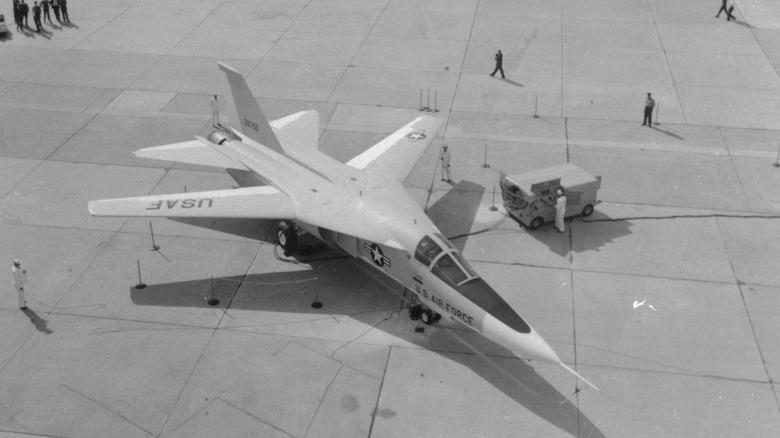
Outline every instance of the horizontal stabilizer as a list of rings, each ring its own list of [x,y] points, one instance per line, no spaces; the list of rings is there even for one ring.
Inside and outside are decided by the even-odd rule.
[[[270,123],[283,147],[288,151],[292,148],[297,151],[305,151],[318,150],[319,128],[319,115],[317,111],[313,110],[302,111],[274,121]]]
[[[92,216],[173,217],[249,218],[262,219],[296,219],[293,201],[285,194],[270,186],[263,186],[234,189],[147,196],[90,201],[87,208]]]
[[[208,144],[207,140],[200,138],[197,140],[141,149],[134,152],[137,157],[191,164],[224,168],[233,168],[247,170],[244,165],[223,155]]]
[[[444,122],[442,119],[430,116],[421,116],[389,136],[361,154],[351,160],[346,164],[374,175],[381,175],[399,182],[403,182],[411,172]]]

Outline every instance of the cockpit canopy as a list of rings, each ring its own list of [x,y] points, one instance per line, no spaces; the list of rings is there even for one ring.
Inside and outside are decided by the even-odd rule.
[[[521,333],[530,333],[530,327],[497,292],[478,276],[451,242],[438,233],[423,237],[415,251],[415,259],[430,268],[434,275],[455,289],[463,296],[513,329]],[[446,245],[446,249],[439,245],[436,240],[441,241]]]
[[[425,236],[418,245],[415,252],[415,258],[426,266],[430,267],[431,263],[435,261],[432,271],[439,278],[453,286],[458,286],[479,277],[462,257],[462,256],[448,240],[438,233],[433,235],[447,245],[449,251],[442,255],[444,249],[430,236]]]

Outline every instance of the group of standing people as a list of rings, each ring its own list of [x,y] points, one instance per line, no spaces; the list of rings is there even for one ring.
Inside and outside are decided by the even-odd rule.
[[[67,9],[67,0],[42,0],[41,2],[35,1],[32,9],[34,21],[38,32],[42,32],[42,21],[48,20],[50,24],[53,24],[50,15],[50,9],[52,9],[58,22],[70,22]],[[24,0],[13,0],[14,19],[17,26],[17,31],[24,31],[25,28],[29,28],[28,19],[30,9]]]

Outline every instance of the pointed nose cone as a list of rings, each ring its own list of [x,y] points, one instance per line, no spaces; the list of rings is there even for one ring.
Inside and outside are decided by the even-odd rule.
[[[515,354],[521,358],[525,358],[557,364],[561,361],[557,354],[549,345],[535,330],[531,329],[531,333],[525,334],[516,334],[514,343],[517,347],[510,350]]]
[[[483,334],[490,339],[507,349],[520,358],[543,361],[555,364],[559,363],[560,359],[555,352],[543,338],[530,326],[526,326],[529,332],[521,332],[514,330],[497,319],[488,314],[485,318],[483,325]]]

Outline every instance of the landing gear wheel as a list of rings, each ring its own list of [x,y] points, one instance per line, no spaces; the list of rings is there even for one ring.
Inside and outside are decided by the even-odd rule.
[[[594,209],[593,205],[591,204],[589,204],[585,206],[582,211],[581,214],[583,217],[587,217],[591,215],[593,213]]]
[[[409,316],[411,320],[415,321],[420,319],[422,311],[422,309],[421,305],[414,305],[409,307]]]
[[[421,317],[422,322],[428,325],[432,324],[434,319],[433,313],[431,310],[427,309],[422,312]]]
[[[442,315],[438,313],[434,312],[433,313],[433,321],[436,322],[440,321],[442,317]]]
[[[292,255],[297,248],[297,233],[294,226],[291,225],[286,222],[280,222],[277,231],[277,244],[283,249],[285,257]]]
[[[533,230],[537,229],[542,225],[544,221],[542,217],[535,217],[531,222],[529,226],[529,228]]]

